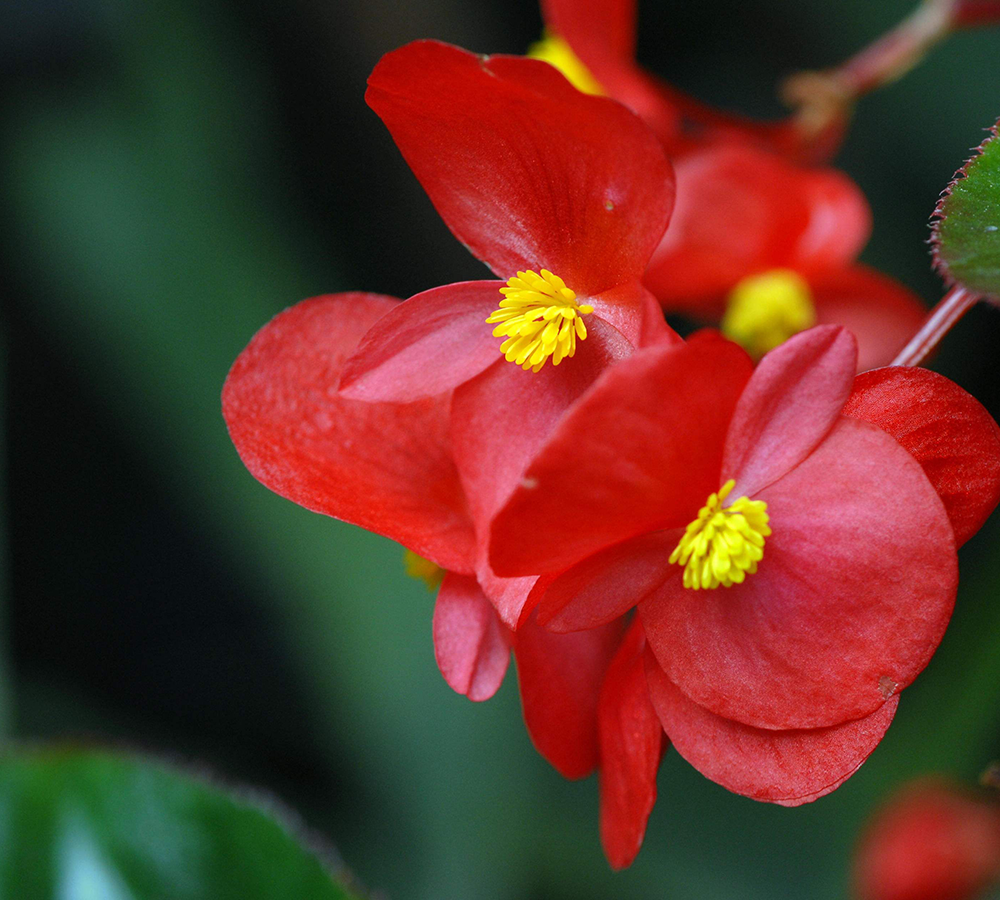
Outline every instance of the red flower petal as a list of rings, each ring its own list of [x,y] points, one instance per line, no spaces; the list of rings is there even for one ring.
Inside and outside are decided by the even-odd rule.
[[[652,654],[646,653],[646,672],[651,700],[670,740],[681,756],[705,776],[733,792],[758,800],[789,805],[821,796],[853,774],[881,741],[894,715],[899,697],[891,697],[869,716],[832,727],[806,730],[772,731],[756,729],[716,715],[687,698],[660,668]]]
[[[972,396],[945,377],[925,369],[912,367],[892,367],[865,373],[855,378],[854,389],[844,409],[844,415],[870,422],[887,432],[916,458],[943,501],[959,546],[977,532],[1000,500],[1000,429],[985,408]]]
[[[575,779],[585,777],[598,763],[597,711],[599,694],[607,667],[621,639],[621,623],[615,623],[586,631],[567,635],[554,634],[540,627],[532,617],[514,634],[514,649],[524,717],[531,738],[538,752],[566,778]]]
[[[498,573],[557,572],[614,543],[651,530],[687,523],[712,490],[716,490],[723,440],[735,403],[752,369],[748,356],[735,345],[719,341],[650,348],[609,370],[561,422],[528,469],[522,482],[492,524],[491,563]]]
[[[792,268],[807,278],[851,264],[869,236],[871,224],[867,203],[859,188],[837,170],[798,167],[779,156],[747,145],[727,143],[676,160],[677,204],[670,225],[647,270],[644,282],[668,309],[687,312],[713,319],[723,314],[727,293],[744,277],[776,268]]]
[[[492,697],[502,683],[510,657],[510,636],[499,620],[496,613],[474,578],[448,572],[439,591],[433,616],[433,635],[436,659],[440,670],[447,683],[459,694],[467,695],[470,700],[483,701]]]
[[[630,865],[641,847],[648,818],[657,798],[656,776],[664,748],[664,731],[649,696],[644,668],[644,638],[640,623],[635,621],[608,669],[599,700],[598,721],[600,752],[600,825],[602,844],[611,867],[618,871]]]
[[[786,473],[805,458],[822,440],[837,420],[850,392],[856,367],[856,342],[849,332],[833,326],[820,326],[795,336],[765,356],[753,374],[735,410],[727,437],[720,485],[733,477],[737,482],[732,496],[753,495]]]
[[[826,727],[872,713],[892,694],[911,683],[933,655],[950,618],[957,586],[957,561],[952,531],[940,500],[915,460],[887,435],[869,424],[842,418],[819,448],[787,475],[756,496],[767,502],[771,529],[758,571],[732,587],[694,592],[681,586],[680,571],[639,605],[649,644],[672,681],[692,700],[719,715],[762,729],[789,729]]]
[[[896,281],[866,266],[856,265],[826,273],[811,284],[818,324],[843,324],[858,340],[858,372],[889,364],[923,323],[927,309],[917,296]]]
[[[579,343],[576,355],[561,362],[559,366],[545,365],[538,373],[528,372],[502,359],[454,392],[451,421],[453,453],[469,500],[469,507],[484,542],[490,520],[518,483],[527,466],[567,408],[579,398],[611,363],[632,353],[632,345],[610,325],[595,315],[587,317],[588,337]]]
[[[577,631],[607,623],[622,615],[664,582],[674,571],[668,559],[682,532],[676,529],[669,531],[654,531],[613,546],[591,556],[554,579],[545,592],[538,606],[538,620],[541,625],[558,632]]]
[[[499,307],[501,283],[494,280],[453,284],[429,290],[396,305],[369,329],[346,364],[341,379],[341,390],[345,397],[358,400],[406,402],[446,392],[473,377],[499,358],[501,340],[492,335],[493,326],[486,323],[487,317]]]
[[[261,329],[233,365],[223,390],[222,409],[234,444],[249,472],[271,490],[309,509],[339,518],[398,541],[447,569],[470,572],[475,561],[472,528],[447,439],[449,397],[444,397],[405,405],[371,404],[343,399],[336,390],[342,366],[360,338],[378,317],[395,308],[399,301],[377,295],[356,293],[316,297],[283,312]]]
[[[637,117],[612,100],[581,94],[547,63],[518,57],[480,57],[455,47],[421,40],[384,56],[371,75],[366,99],[390,130],[397,145],[454,235],[504,279],[521,269],[550,269],[579,294],[595,294],[640,276],[666,226],[673,201],[673,174],[658,142]]]

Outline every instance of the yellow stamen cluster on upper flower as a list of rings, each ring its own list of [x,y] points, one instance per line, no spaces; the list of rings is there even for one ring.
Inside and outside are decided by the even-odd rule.
[[[572,50],[570,46],[562,37],[547,31],[542,39],[530,47],[527,55],[531,58],[538,59],[548,63],[560,71],[572,85],[582,92],[595,95],[604,95],[606,92],[587,67]]]
[[[729,294],[727,310],[721,324],[722,331],[730,339],[740,344],[757,360],[795,334],[816,324],[816,314],[809,285],[800,275],[789,269],[775,269],[742,279]]]
[[[406,574],[411,577],[423,581],[429,590],[433,591],[440,587],[446,573],[444,569],[407,548],[404,553],[404,566]]]
[[[763,555],[765,538],[772,533],[768,525],[767,504],[763,501],[741,497],[727,507],[722,506],[735,484],[731,478],[718,492],[710,495],[706,504],[699,512],[697,518],[688,525],[678,544],[669,557],[669,562],[684,565],[683,587],[694,589],[714,589],[721,585],[727,587],[743,582],[747,574],[754,574]]]
[[[593,306],[577,304],[575,294],[561,279],[544,268],[539,275],[533,271],[518,272],[499,292],[505,296],[498,308],[486,319],[487,323],[499,323],[493,332],[494,336],[507,338],[499,348],[507,360],[537,373],[551,356],[553,365],[557,365],[565,358],[575,356],[578,338],[584,340],[588,333],[581,316],[593,312]]]

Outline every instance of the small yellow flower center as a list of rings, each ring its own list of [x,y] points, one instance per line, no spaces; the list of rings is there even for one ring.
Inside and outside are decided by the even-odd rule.
[[[721,324],[721,328],[726,337],[742,345],[753,358],[758,359],[794,335],[814,325],[817,319],[809,286],[803,278],[794,271],[786,269],[775,269],[764,273],[744,278],[730,291],[727,310]]]
[[[446,573],[444,569],[408,549],[404,553],[404,566],[406,574],[411,577],[423,581],[429,590],[433,591],[440,587]]]
[[[500,291],[504,296],[497,309],[486,319],[487,323],[498,323],[492,334],[497,337],[506,337],[499,349],[506,359],[537,373],[551,356],[553,365],[575,355],[578,337],[581,341],[588,336],[582,316],[593,312],[593,306],[577,304],[575,293],[567,287],[561,278],[544,269],[540,275],[533,271],[519,272]]]
[[[574,87],[587,94],[602,95],[606,93],[600,84],[563,38],[550,32],[546,32],[541,40],[531,46],[527,55],[531,58],[538,59],[548,63],[560,71]]]
[[[683,587],[694,589],[714,589],[721,585],[727,587],[743,582],[747,573],[755,574],[759,562],[763,557],[764,539],[772,533],[768,525],[767,503],[742,496],[724,509],[723,504],[736,483],[731,479],[718,492],[710,495],[706,504],[698,513],[698,517],[687,526],[685,533],[669,557],[669,562],[684,565]]]

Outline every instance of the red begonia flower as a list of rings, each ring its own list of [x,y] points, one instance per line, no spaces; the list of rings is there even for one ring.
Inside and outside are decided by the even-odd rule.
[[[552,329],[566,316],[577,328],[576,347],[604,361],[619,359],[657,329],[655,310],[639,280],[666,226],[673,201],[673,171],[655,137],[633,113],[609,99],[580,94],[546,63],[517,57],[482,57],[439,42],[419,41],[386,55],[372,72],[366,99],[387,125],[400,150],[453,234],[515,290],[527,290],[535,308],[554,293]],[[502,282],[475,282],[442,287],[420,294],[392,310],[371,329],[344,370],[341,387],[348,397],[370,400],[413,400],[453,389],[492,365],[514,368],[501,358],[500,340],[486,320],[504,323],[490,314],[500,308]],[[573,371],[579,359],[565,358],[561,367]],[[558,364],[562,356],[551,351],[539,355]],[[519,361],[532,368],[538,355]]]
[[[1000,878],[1000,807],[994,802],[987,802],[943,781],[928,780],[912,784],[883,808],[868,826],[858,848],[854,874],[855,896],[860,900],[974,900]]]
[[[867,241],[871,230],[871,216],[865,196],[847,176],[835,169],[794,167],[777,155],[751,146],[727,143],[691,153],[675,161],[678,193],[671,225],[657,249],[644,281],[668,309],[718,318],[725,312],[726,294],[745,276],[773,269],[794,269],[808,280],[851,264]]]
[[[927,395],[927,405],[915,407],[908,431],[905,404],[879,403],[863,380],[849,417],[843,413],[854,384],[855,342],[845,330],[826,325],[803,333],[765,357],[753,374],[746,356],[729,344],[715,339],[647,349],[606,372],[556,427],[493,524],[491,562],[498,574],[553,573],[536,610],[539,622],[561,632],[596,627],[638,605],[649,645],[662,669],[657,709],[687,736],[668,735],[699,768],[741,793],[787,802],[810,798],[848,776],[877,742],[892,716],[885,703],[914,679],[932,655],[950,618],[957,583],[956,530],[963,535],[996,505],[1000,454],[996,425],[946,379],[900,374],[918,381],[904,396]],[[747,542],[723,552],[712,543],[693,554],[694,587],[711,588],[710,565],[720,563],[715,582],[732,575],[733,584],[696,591],[671,557],[688,527],[694,541],[708,522],[728,536],[735,515],[763,546],[762,559],[730,564]],[[735,776],[740,767],[752,777],[751,764],[708,765],[725,741],[743,753],[778,753],[781,763],[751,784]],[[701,757],[694,746],[701,731],[716,749]],[[671,686],[693,709],[667,700]],[[959,431],[967,433],[969,452],[960,449]],[[726,485],[728,499],[715,496]]]

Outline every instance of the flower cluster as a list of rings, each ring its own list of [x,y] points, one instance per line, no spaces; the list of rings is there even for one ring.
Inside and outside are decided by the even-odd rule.
[[[602,842],[612,866],[627,867],[638,852],[655,797],[657,769],[668,746],[731,792],[788,806],[815,800],[847,780],[879,743],[906,688],[926,665],[948,626],[958,582],[956,548],[975,533],[1000,499],[1000,430],[976,400],[946,379],[923,369],[892,367],[855,374],[889,358],[920,322],[920,307],[902,287],[852,262],[869,229],[865,199],[844,176],[815,162],[829,135],[794,141],[789,126],[758,126],[708,111],[634,66],[631,4],[575,4],[554,0],[543,5],[555,34],[535,54],[556,61],[583,91],[542,59],[477,55],[429,40],[386,55],[370,77],[367,97],[450,229],[498,278],[437,287],[403,301],[362,292],[312,298],[282,313],[262,329],[236,361],[223,388],[223,412],[241,460],[263,485],[309,509],[360,525],[406,546],[408,569],[438,591],[432,626],[436,659],[447,684],[476,701],[499,689],[513,651],[527,729],[540,753],[568,779],[599,770]],[[722,318],[723,330],[678,337],[657,303]]]

